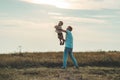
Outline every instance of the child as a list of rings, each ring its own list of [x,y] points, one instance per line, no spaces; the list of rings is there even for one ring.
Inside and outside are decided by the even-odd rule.
[[[60,41],[60,45],[64,45],[64,41],[65,41],[63,37],[62,31],[59,29],[62,29],[63,22],[61,21],[59,21],[58,25],[55,26],[56,32],[58,34],[58,38]]]

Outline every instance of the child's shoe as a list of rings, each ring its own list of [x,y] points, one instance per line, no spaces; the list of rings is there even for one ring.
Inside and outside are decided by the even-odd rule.
[[[64,39],[62,45],[64,45],[65,40]]]
[[[64,43],[60,42],[60,46],[61,45]]]

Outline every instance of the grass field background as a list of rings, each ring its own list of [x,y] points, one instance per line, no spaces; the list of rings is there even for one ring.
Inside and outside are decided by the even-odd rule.
[[[0,54],[0,80],[120,80],[120,52],[116,51],[111,51],[107,52],[103,51],[98,51],[100,52],[74,52],[74,54],[77,60],[80,67],[80,69],[79,70],[74,68],[73,65],[73,64],[70,58],[68,58],[68,66],[66,70],[62,69],[61,70],[62,62],[63,52],[43,52],[45,53],[39,52],[34,52],[16,53],[4,54]]]

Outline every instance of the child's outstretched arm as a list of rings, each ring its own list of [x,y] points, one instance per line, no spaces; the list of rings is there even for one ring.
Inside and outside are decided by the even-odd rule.
[[[57,26],[57,25],[55,25],[54,27],[56,30]]]

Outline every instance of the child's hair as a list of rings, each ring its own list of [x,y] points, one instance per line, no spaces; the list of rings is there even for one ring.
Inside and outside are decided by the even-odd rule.
[[[59,25],[63,25],[63,21],[59,21]]]
[[[72,31],[72,27],[70,26],[68,26],[69,30]]]

